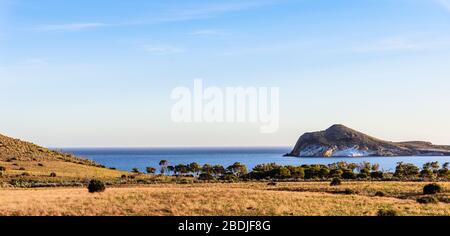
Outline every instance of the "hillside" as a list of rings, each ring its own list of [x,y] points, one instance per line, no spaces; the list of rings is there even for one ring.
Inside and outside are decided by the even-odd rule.
[[[427,142],[416,141],[408,142],[393,142],[381,140],[362,133],[342,125],[334,125],[324,131],[306,133],[300,137],[293,150],[288,156],[319,157],[344,157],[367,156],[403,156],[426,155],[438,155],[436,156],[450,155],[450,146],[440,146]]]
[[[42,147],[36,145],[32,143],[8,137],[0,134],[0,161],[13,161],[11,160],[20,161],[60,161],[69,162],[86,165],[93,166],[101,166],[94,162],[89,160],[78,158],[71,154],[63,153],[55,151]]]
[[[58,152],[36,145],[32,143],[0,135],[0,167],[3,169],[0,172],[0,187],[6,184],[8,186],[17,179],[34,183],[34,184],[42,182],[46,183],[51,182],[77,181],[92,178],[118,178],[127,172],[109,169],[90,160],[83,159],[70,154]],[[53,173],[57,175],[57,178],[47,178]]]

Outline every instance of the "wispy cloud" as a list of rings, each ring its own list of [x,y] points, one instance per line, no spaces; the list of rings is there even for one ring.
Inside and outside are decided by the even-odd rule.
[[[184,7],[161,10],[162,14],[161,15],[150,19],[138,20],[131,20],[120,22],[98,22],[76,23],[52,24],[35,27],[36,30],[45,31],[74,31],[104,27],[116,27],[145,25],[163,23],[188,21],[205,19],[217,17],[224,14],[239,11],[249,10],[282,2],[284,1],[266,0],[259,1],[251,0],[246,1],[231,1],[219,3],[213,3],[191,6],[184,6]],[[207,31],[202,33],[208,33]]]
[[[450,0],[436,0],[437,3],[441,5],[445,9],[450,12]]]
[[[104,27],[108,26],[108,24],[102,23],[71,23],[69,24],[61,24],[47,25],[36,27],[35,30],[42,31],[77,31],[85,29],[95,28]]]
[[[378,41],[369,43],[365,45],[361,45],[355,48],[354,51],[359,52],[378,52],[397,51],[412,50],[417,49],[422,46],[416,42],[409,40],[401,38],[388,38],[386,39],[382,39]]]
[[[430,35],[424,37],[395,37],[380,39],[381,40],[365,43],[353,48],[353,51],[359,53],[382,52],[410,51],[414,51],[435,49],[442,48],[450,46],[450,38],[434,37]]]
[[[144,45],[143,47],[145,51],[151,54],[156,55],[162,55],[177,54],[186,51],[180,48],[171,46],[163,45]]]
[[[221,30],[207,29],[203,29],[205,30],[197,30],[191,33],[190,34],[190,35],[197,36],[222,36],[229,35],[229,34]]]
[[[47,60],[48,59],[42,58],[27,58],[26,60],[25,58],[24,64],[28,66],[34,66],[39,67],[44,66],[48,66],[49,64]]]

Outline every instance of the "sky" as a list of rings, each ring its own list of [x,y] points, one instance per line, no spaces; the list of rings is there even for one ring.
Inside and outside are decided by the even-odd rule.
[[[239,0],[206,1],[194,0],[135,0],[131,1],[89,0],[68,1],[50,0],[0,0],[0,133],[50,147],[141,147],[164,146],[293,146],[302,133],[326,129],[333,124],[339,123],[380,138],[394,141],[425,140],[440,144],[450,144],[450,21],[450,0]],[[174,102],[170,97],[171,91],[178,86],[192,87],[196,78],[202,78],[206,86],[231,86],[280,87],[280,126],[278,131],[270,134],[260,134],[258,125],[249,123],[174,123],[171,119],[171,109]]]

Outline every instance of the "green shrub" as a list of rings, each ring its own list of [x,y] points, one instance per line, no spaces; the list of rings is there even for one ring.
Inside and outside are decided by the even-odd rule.
[[[361,168],[360,174],[366,174],[368,177],[370,174],[370,169],[366,168],[362,169]]]
[[[450,170],[448,169],[440,169],[438,172],[438,177],[445,178],[449,178],[450,176]]]
[[[375,171],[370,173],[370,177],[376,179],[380,179],[384,178],[384,173],[381,171]]]
[[[128,177],[124,174],[122,175],[121,176],[122,179],[124,179]]]
[[[240,180],[239,177],[236,176],[236,175],[229,173],[230,174],[226,174],[221,177],[221,180],[232,182],[238,182]]]
[[[367,179],[368,177],[369,176],[365,173],[359,173],[357,176],[358,179]]]
[[[377,191],[375,194],[375,196],[379,197],[383,197],[387,195],[385,193],[381,191]]]
[[[400,215],[398,213],[398,212],[392,209],[387,210],[385,209],[381,209],[377,212],[377,216],[382,216],[391,217]]]
[[[394,175],[395,177],[402,178],[409,178],[418,176],[420,172],[420,169],[416,166],[412,164],[408,163],[398,162],[396,168]]]
[[[330,172],[328,168],[321,168],[319,172],[319,177],[324,178],[328,178],[330,174]]]
[[[336,178],[341,178],[343,173],[344,172],[340,169],[332,169],[330,172],[330,176]]]
[[[103,192],[104,192],[106,188],[104,183],[102,181],[93,179],[93,180],[90,181],[88,185],[88,190],[90,193]]]
[[[353,171],[349,170],[347,170],[343,172],[342,177],[342,178],[347,179],[356,179],[356,175]]]
[[[423,194],[433,194],[440,193],[442,191],[442,187],[439,185],[435,183],[431,184],[429,184],[425,186],[424,186],[423,190]]]
[[[132,171],[134,173],[140,173],[139,169],[137,168],[133,168]]]
[[[203,173],[199,175],[198,179],[200,180],[207,181],[214,180],[214,178],[211,174],[207,173]]]
[[[333,178],[330,184],[330,186],[336,186],[341,185],[341,179],[339,178]]]
[[[437,203],[439,202],[437,198],[433,196],[425,196],[423,197],[418,198],[415,200],[419,203],[424,204]]]

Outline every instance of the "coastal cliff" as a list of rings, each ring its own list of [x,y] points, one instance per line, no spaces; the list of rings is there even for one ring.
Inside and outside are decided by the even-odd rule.
[[[375,138],[342,125],[334,125],[326,130],[318,132],[306,133],[300,137],[291,153],[287,154],[288,156],[305,157],[355,157],[378,156],[450,156],[450,146],[446,146],[434,145],[428,142],[415,141],[407,142],[391,142]]]

